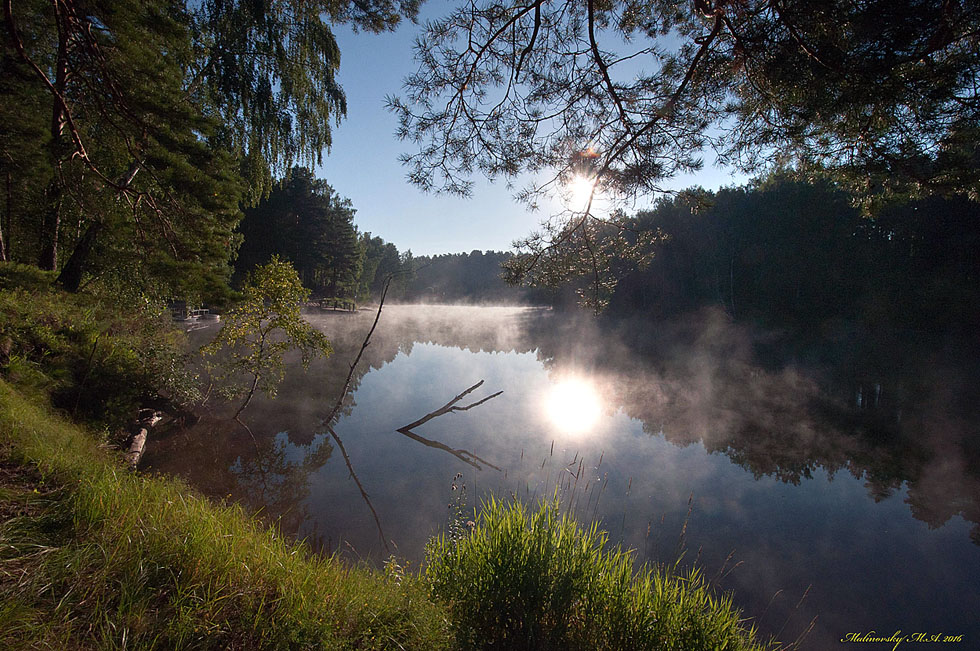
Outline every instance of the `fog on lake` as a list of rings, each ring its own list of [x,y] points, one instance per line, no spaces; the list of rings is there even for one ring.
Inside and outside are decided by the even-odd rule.
[[[154,470],[179,475],[205,493],[261,513],[287,534],[307,539],[315,549],[379,563],[392,553],[418,566],[428,537],[445,530],[459,508],[466,520],[489,494],[535,500],[559,492],[581,521],[597,520],[613,542],[635,550],[640,561],[699,565],[720,590],[733,591],[736,603],[762,632],[789,642],[812,626],[803,648],[826,648],[850,632],[980,634],[973,606],[980,602],[980,464],[975,356],[955,346],[860,345],[843,337],[825,350],[776,350],[770,334],[751,332],[711,310],[670,324],[606,324],[536,308],[419,306],[385,306],[380,323],[353,376],[352,388],[332,428],[326,421],[375,313],[310,313],[309,320],[330,336],[336,352],[305,370],[292,364],[275,400],[257,397],[241,417],[257,441],[222,408],[202,413],[198,423],[154,440],[144,463]]]

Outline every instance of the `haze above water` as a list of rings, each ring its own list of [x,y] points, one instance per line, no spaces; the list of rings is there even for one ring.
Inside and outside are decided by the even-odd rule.
[[[308,539],[315,548],[379,562],[393,552],[418,566],[426,539],[447,527],[455,508],[463,507],[464,521],[489,493],[535,499],[560,491],[582,521],[597,519],[614,542],[635,549],[640,561],[697,563],[765,634],[790,642],[815,622],[803,648],[825,649],[849,632],[980,634],[974,607],[980,600],[980,466],[975,356],[951,344],[914,350],[843,340],[825,350],[774,354],[771,337],[732,325],[720,314],[708,311],[684,323],[598,329],[594,322],[534,308],[407,306],[386,306],[377,331],[355,374],[352,389],[331,436],[324,422],[375,314],[310,314],[309,319],[331,337],[336,353],[305,371],[294,362],[276,400],[257,399],[242,416],[258,443],[223,410],[205,414],[196,425],[153,441],[145,463],[156,470],[180,475],[207,494],[240,502],[276,521],[285,533]],[[404,430],[482,380],[453,410]]]

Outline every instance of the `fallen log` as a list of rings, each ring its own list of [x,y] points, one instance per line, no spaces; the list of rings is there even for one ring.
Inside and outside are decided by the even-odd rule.
[[[130,469],[135,470],[144,453],[149,430],[162,420],[163,414],[160,412],[148,409],[140,410],[137,422],[134,427],[129,447],[125,456],[126,462]]]

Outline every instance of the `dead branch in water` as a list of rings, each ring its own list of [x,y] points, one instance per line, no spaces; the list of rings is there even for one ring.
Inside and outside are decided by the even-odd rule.
[[[329,427],[340,410],[349,391],[354,372],[365,350],[370,343],[370,340],[379,322],[387,292],[393,279],[395,274],[389,274],[384,283],[383,289],[374,321],[363,342],[354,360],[349,366],[349,370],[342,389],[335,404],[327,417],[323,420],[323,424]]]
[[[384,535],[380,519],[360,481],[354,470],[349,456],[346,451],[342,441],[332,427],[334,419],[339,412],[348,394],[355,370],[365,350],[370,343],[371,338],[379,322],[386,296],[395,274],[389,274],[385,280],[376,315],[372,325],[363,341],[358,353],[349,367],[349,371],[341,391],[333,407],[328,415],[322,422],[340,450],[351,477],[354,481],[362,497],[372,514],[382,542],[387,553],[392,553]]]
[[[466,450],[452,448],[442,443],[422,437],[411,431],[413,429],[439,416],[458,411],[466,411],[483,404],[503,393],[503,391],[499,391],[474,403],[460,407],[455,404],[482,385],[485,380],[481,380],[456,396],[443,406],[417,420],[398,429],[397,431],[427,446],[443,450],[452,454],[461,460],[481,471],[482,469],[478,462],[499,471],[500,468]]]
[[[445,405],[440,408],[409,424],[402,427],[397,431],[410,430],[427,422],[439,416],[455,411],[465,411],[482,404],[497,396],[501,395],[504,391],[499,391],[477,402],[464,407],[457,407],[454,405],[467,395],[482,385],[485,380],[481,380],[456,396]]]
[[[369,496],[364,489],[355,472],[345,448],[340,438],[330,425],[327,429],[331,436],[338,446],[346,463],[350,476],[354,481],[358,488],[362,497],[372,514],[376,524],[382,544],[383,544],[387,553],[392,553],[384,535],[379,517],[370,500]]]

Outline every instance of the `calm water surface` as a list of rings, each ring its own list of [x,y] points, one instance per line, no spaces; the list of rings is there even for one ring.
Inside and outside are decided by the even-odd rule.
[[[354,377],[354,386],[331,434],[325,422],[374,314],[321,314],[308,317],[334,340],[335,356],[309,367],[292,366],[276,400],[257,399],[242,416],[259,443],[219,408],[192,427],[155,440],[145,462],[152,469],[179,475],[210,495],[240,502],[278,522],[284,532],[308,539],[317,549],[378,562],[392,552],[418,563],[428,537],[445,529],[454,505],[471,511],[490,492],[536,499],[560,490],[582,520],[593,518],[643,561],[697,563],[721,590],[734,591],[735,601],[762,632],[790,642],[813,624],[803,648],[834,648],[848,632],[964,634],[960,648],[980,648],[980,527],[980,432],[973,356],[953,345],[934,351],[867,352],[843,344],[826,353],[759,360],[765,341],[708,312],[686,323],[626,328],[614,335],[541,309],[390,305]],[[454,406],[473,408],[441,414],[407,431],[403,427],[439,409],[479,381],[483,382]]]

